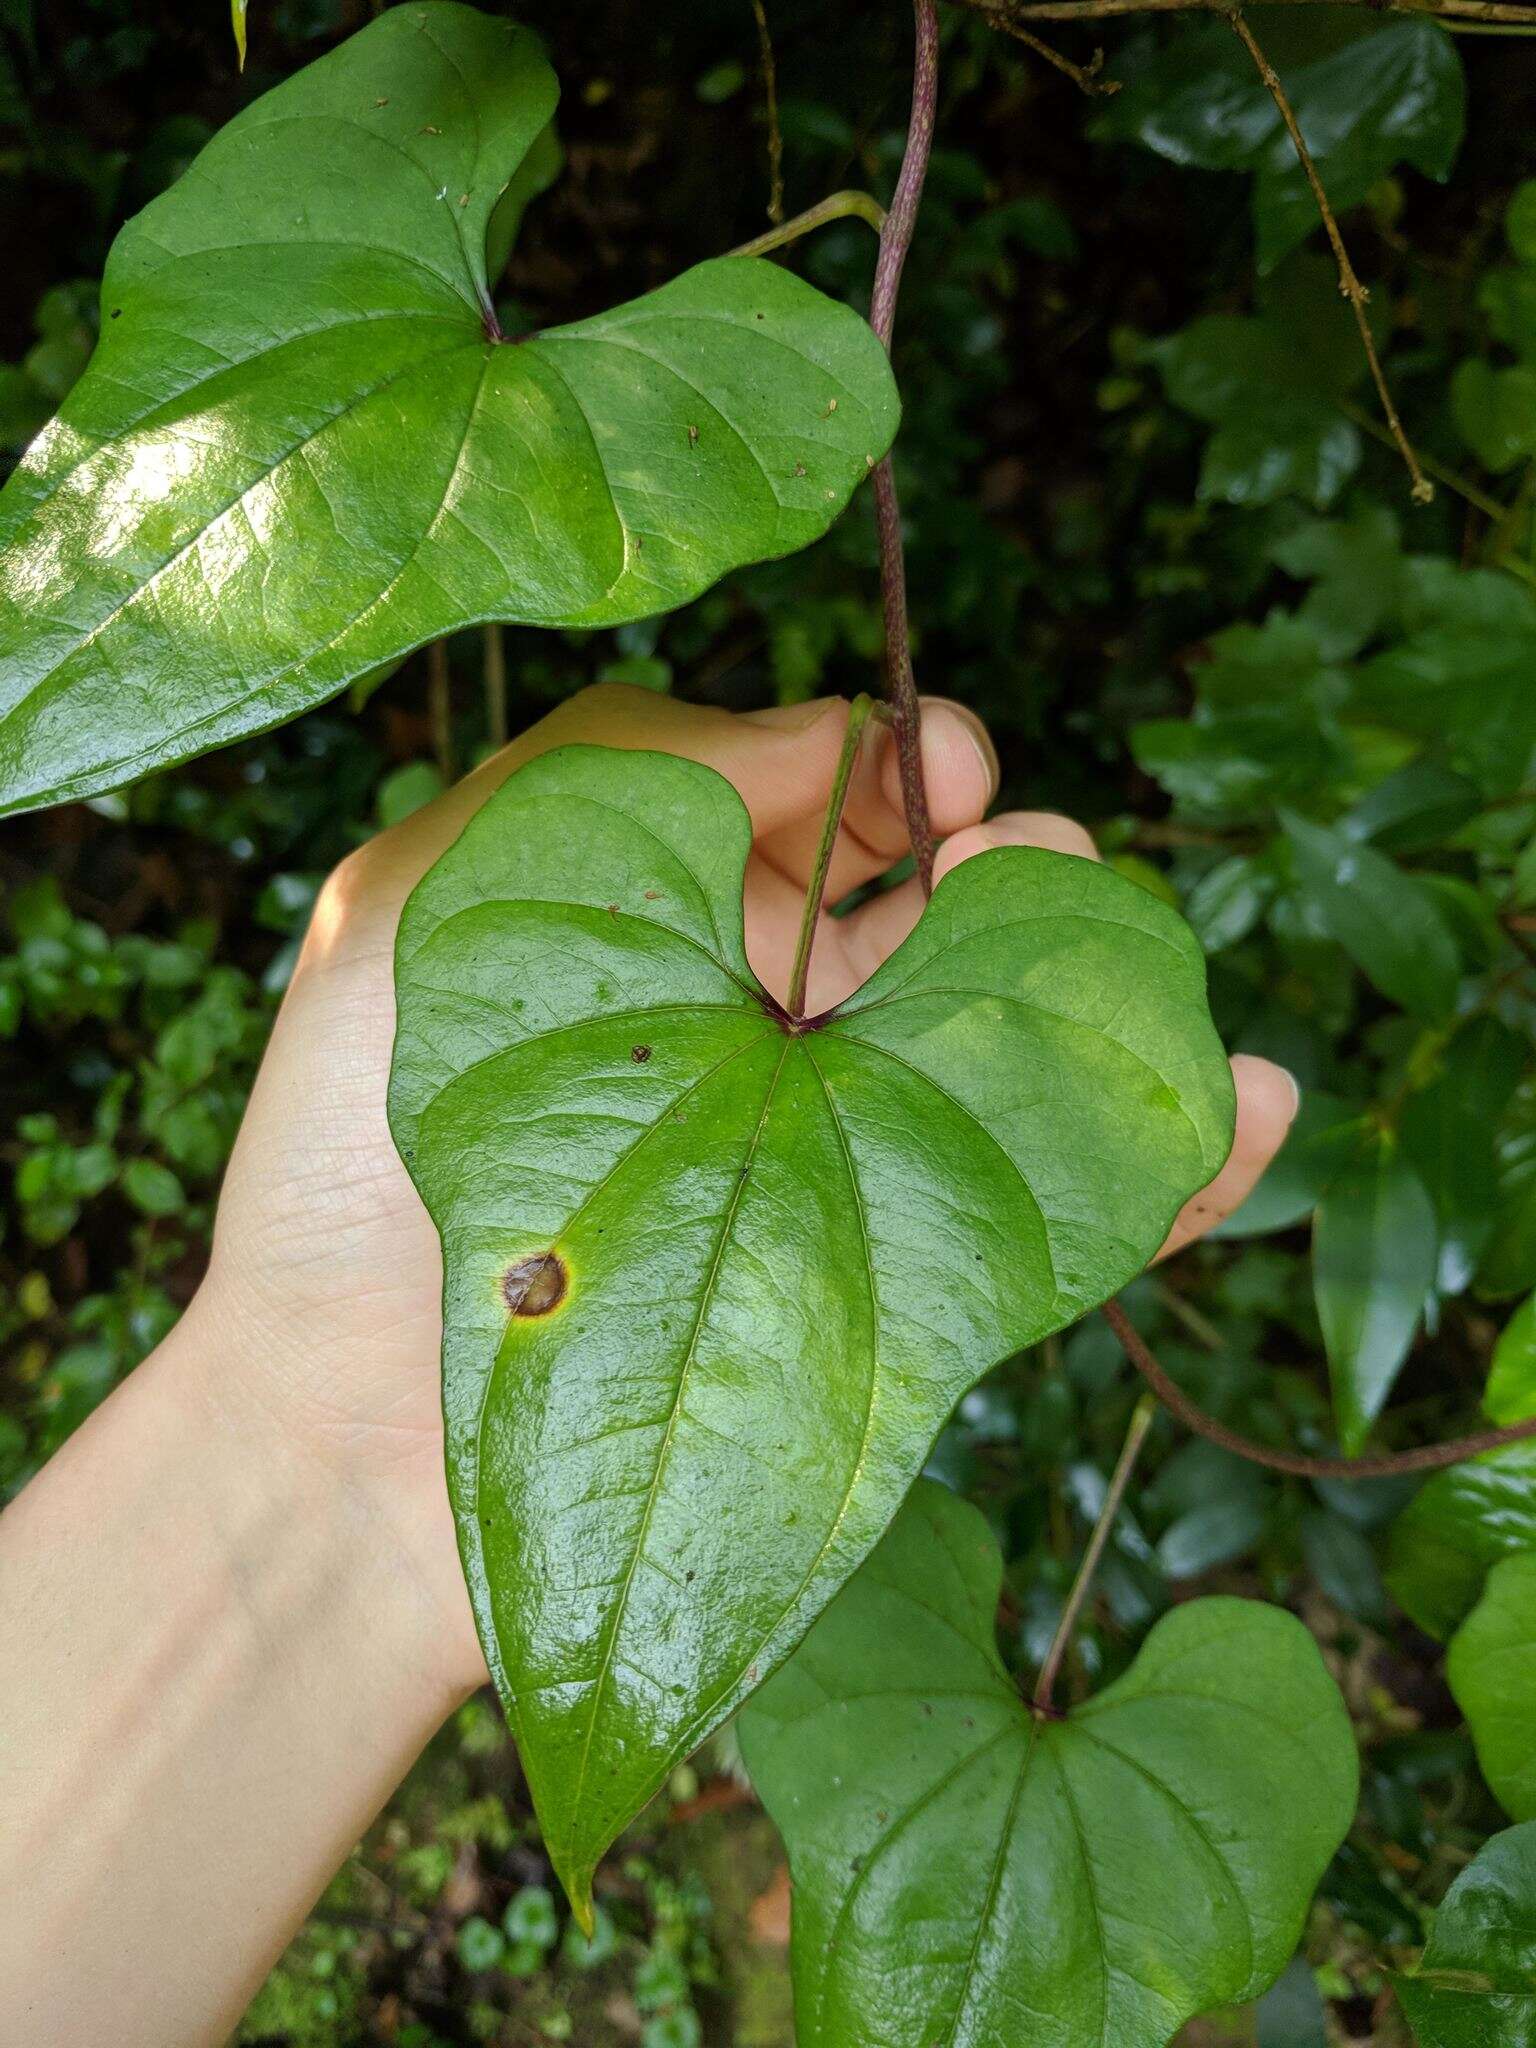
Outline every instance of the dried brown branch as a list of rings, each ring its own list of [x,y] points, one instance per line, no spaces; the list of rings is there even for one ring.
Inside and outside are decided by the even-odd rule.
[[[1292,1476],[1364,1480],[1440,1470],[1513,1442],[1536,1438],[1536,1418],[1505,1428],[1481,1432],[1446,1444],[1427,1446],[1401,1453],[1361,1458],[1317,1456],[1274,1450],[1232,1430],[1201,1409],[1168,1374],[1117,1301],[1111,1299],[1101,1310],[1129,1359],[1167,1409],[1191,1431],[1242,1459]]]
[[[1226,0],[955,0],[955,4],[1014,25],[1036,21],[1091,22],[1149,13],[1202,12],[1227,13]],[[1536,26],[1536,5],[1513,4],[1513,0],[1265,0],[1268,5],[1350,5],[1368,7],[1372,12],[1426,15],[1451,22],[1479,22],[1493,28]]]
[[[1087,95],[1109,97],[1121,90],[1120,81],[1104,79],[1101,75],[1106,53],[1097,48],[1087,66],[1077,64],[1025,26],[998,0],[964,0],[996,30],[1009,36],[1029,48],[1070,79]]]
[[[777,226],[784,218],[783,144],[778,99],[776,59],[763,0],[750,0],[757,29],[767,117],[770,189],[767,212],[770,222]]]
[[[1427,504],[1434,498],[1434,487],[1425,475],[1398,414],[1377,352],[1366,309],[1369,294],[1356,274],[1334,212],[1292,106],[1280,80],[1239,8],[1224,10],[1232,30],[1248,52],[1285,125],[1319,211],[1337,266],[1341,292],[1350,304],[1389,430],[1408,470],[1414,503]]]

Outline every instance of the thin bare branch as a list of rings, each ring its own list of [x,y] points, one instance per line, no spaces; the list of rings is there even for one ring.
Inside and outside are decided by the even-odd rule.
[[[1036,21],[1091,22],[1149,13],[1208,12],[1226,14],[1225,0],[954,0],[957,4],[991,17],[1004,17],[1011,25]],[[1350,5],[1367,7],[1371,12],[1424,15],[1450,22],[1479,22],[1494,27],[1536,26],[1536,5],[1513,4],[1513,0],[1266,0],[1269,5]]]
[[[769,221],[778,226],[784,218],[783,144],[778,98],[776,59],[763,0],[751,0],[758,36],[767,118],[770,189],[767,211]]]
[[[1031,1703],[1036,1715],[1051,1716],[1055,1713],[1053,1695],[1056,1681],[1089,1593],[1141,1449],[1157,1413],[1157,1404],[1150,1395],[1144,1395],[1137,1405],[1116,1466],[1036,1684]]]
[[[1511,1443],[1536,1438],[1536,1418],[1501,1429],[1480,1432],[1455,1441],[1377,1457],[1354,1458],[1319,1456],[1273,1450],[1227,1427],[1198,1406],[1169,1375],[1116,1300],[1110,1300],[1101,1311],[1130,1360],[1168,1410],[1191,1431],[1236,1456],[1273,1470],[1297,1477],[1365,1480],[1440,1470]]]
[[[1005,5],[997,4],[997,0],[963,0],[982,15],[990,27],[1009,36],[1029,48],[1070,79],[1085,93],[1091,96],[1109,97],[1121,90],[1121,81],[1104,79],[1101,75],[1106,53],[1097,48],[1086,67],[1076,63],[1014,18]]]
[[[1319,211],[1337,266],[1341,292],[1350,305],[1389,429],[1411,477],[1411,496],[1416,503],[1427,504],[1434,498],[1434,487],[1425,475],[1401,421],[1379,359],[1366,310],[1369,295],[1356,274],[1331,205],[1294,110],[1278,76],[1252,32],[1240,8],[1230,8],[1225,13],[1233,32],[1248,52],[1285,125]]]

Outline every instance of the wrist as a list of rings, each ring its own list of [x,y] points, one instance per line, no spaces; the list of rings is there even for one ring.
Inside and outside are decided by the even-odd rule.
[[[397,1472],[349,1454],[362,1425],[318,1432],[298,1425],[274,1390],[267,1334],[209,1279],[156,1355],[139,1369],[146,1396],[162,1408],[165,1428],[203,1465],[213,1540],[223,1569],[279,1630],[303,1625],[305,1615],[323,1607],[341,1684],[348,1682],[347,1657],[365,1648],[370,1664],[387,1653],[398,1680],[390,1689],[399,1711],[430,1731],[487,1678],[453,1541],[439,1445],[431,1464],[434,1487],[423,1490],[412,1459]],[[314,1360],[316,1372],[342,1371],[339,1360]]]

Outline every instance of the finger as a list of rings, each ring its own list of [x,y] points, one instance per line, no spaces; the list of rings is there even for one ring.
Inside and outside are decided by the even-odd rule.
[[[1291,1073],[1274,1063],[1251,1055],[1237,1054],[1231,1061],[1237,1096],[1236,1126],[1232,1150],[1224,1167],[1214,1180],[1184,1207],[1158,1257],[1164,1258],[1206,1233],[1234,1212],[1252,1191],[1282,1143],[1299,1107],[1299,1089]]]
[[[826,899],[830,904],[886,870],[910,848],[894,734],[886,724],[872,722],[865,729],[843,813],[842,825],[829,873]],[[998,781],[997,755],[983,722],[969,709],[941,698],[924,698],[920,730],[926,795],[934,830],[942,836],[979,821],[995,794]],[[771,866],[803,890],[815,860],[831,783],[830,773],[817,801],[786,828],[759,836],[758,851]]]
[[[747,718],[628,685],[606,684],[583,689],[429,805],[372,843],[378,863],[419,875],[447,847],[498,786],[527,761],[556,747],[577,743],[667,752],[712,767],[734,784],[752,816],[755,834],[771,833],[826,806],[848,711],[842,699],[827,699],[789,708],[769,718]]]
[[[987,822],[954,832],[938,849],[935,862],[936,881],[974,855],[998,846],[1032,846],[1092,860],[1100,858],[1091,836],[1078,822],[1054,812],[1027,811],[1002,814]],[[925,903],[919,883],[914,879],[875,898],[832,928],[841,935],[843,954],[841,964],[847,984],[844,995],[867,979],[913,928]]]

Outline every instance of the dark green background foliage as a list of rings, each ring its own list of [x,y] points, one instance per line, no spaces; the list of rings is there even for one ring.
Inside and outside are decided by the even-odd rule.
[[[1094,101],[969,18],[950,19],[939,147],[902,301],[896,364],[908,409],[898,452],[922,679],[986,713],[1003,749],[1006,801],[1078,812],[1130,878],[1184,906],[1211,958],[1216,1017],[1232,1044],[1288,1063],[1308,1098],[1296,1139],[1243,1218],[1130,1296],[1171,1370],[1227,1421],[1276,1442],[1408,1444],[1475,1426],[1501,1327],[1536,1284],[1536,562],[1536,186],[1536,59],[1403,18],[1258,11],[1254,19],[1319,142],[1409,431],[1445,480],[1432,507],[1413,508],[1283,136],[1227,31],[1208,22],[1114,31],[1118,99]],[[14,1489],[165,1330],[197,1282],[219,1172],[317,881],[334,859],[473,760],[488,734],[480,636],[451,646],[451,730],[433,729],[421,657],[372,694],[118,795],[8,823],[0,851],[0,1135],[9,1200],[0,1246],[0,1480]],[[1536,1548],[1536,1456],[1516,1452],[1424,1485],[1312,1486],[1273,1478],[1159,1425],[1113,1542],[1069,1689],[1119,1675],[1169,1605],[1198,1590],[1288,1601],[1312,1625],[1343,1683],[1365,1759],[1360,1818],[1323,1881],[1300,1964],[1259,2009],[1193,2025],[1190,2042],[1317,2042],[1396,2038],[1391,1970],[1412,1967],[1448,1883],[1501,1825],[1434,1640],[1499,1626],[1499,1557]],[[724,1747],[682,1771],[604,1869],[596,1947],[572,1938],[500,1723],[478,1703],[455,1721],[347,1870],[252,2013],[246,2037],[276,2043],[788,2043],[787,1993],[772,1830],[736,1793]],[[94,286],[116,227],[169,183],[216,126],[364,17],[338,0],[286,0],[254,10],[248,74],[237,75],[224,10],[102,0],[0,8],[2,437],[18,450],[72,384],[94,338]],[[580,8],[529,2],[562,79],[566,176],[531,210],[499,300],[508,332],[580,318],[654,286],[760,228],[768,182],[756,33],[747,0],[605,0]],[[864,686],[879,644],[873,530],[863,501],[810,553],[735,576],[661,624],[507,637],[513,729],[599,676],[738,707]],[[982,1504],[1004,1547],[1003,1661],[1023,1671],[1040,1658],[1134,1397],[1110,1334],[1094,1322],[1012,1360],[964,1402],[935,1463]],[[848,183],[889,191],[905,122],[908,9],[771,0],[790,210]],[[802,276],[862,306],[872,238],[849,222],[795,252]],[[1514,1317],[1486,1394],[1500,1421],[1536,1407],[1531,1317]],[[1485,1764],[1503,1779],[1500,1731],[1461,1682]]]

